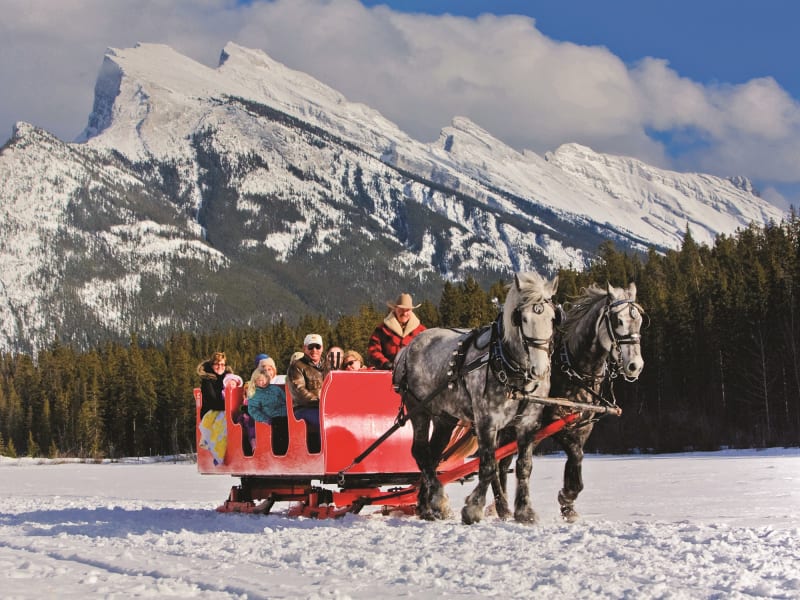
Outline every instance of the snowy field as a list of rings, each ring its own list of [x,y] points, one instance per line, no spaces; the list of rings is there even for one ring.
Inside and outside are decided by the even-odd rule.
[[[282,504],[272,516],[215,513],[235,479],[228,476],[200,476],[192,463],[40,464],[30,459],[0,459],[0,596],[4,598],[338,598],[611,598],[615,599],[800,598],[800,449],[626,457],[588,456],[584,463],[585,490],[577,502],[584,519],[572,525],[559,522],[556,498],[563,466],[563,457],[537,457],[534,464],[533,497],[541,521],[532,527],[490,518],[470,527],[457,520],[425,523],[413,517],[386,517],[375,514],[349,515],[339,520],[319,521],[286,518]],[[473,484],[446,487],[457,511]]]

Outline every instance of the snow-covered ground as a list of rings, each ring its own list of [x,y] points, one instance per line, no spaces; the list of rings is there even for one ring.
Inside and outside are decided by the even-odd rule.
[[[532,495],[541,521],[532,527],[490,518],[469,527],[457,520],[425,523],[413,517],[386,517],[375,514],[349,515],[339,520],[319,521],[287,518],[280,503],[272,516],[215,513],[235,479],[227,476],[200,476],[192,463],[127,462],[111,464],[40,464],[30,459],[0,461],[0,598],[168,597],[187,598],[631,598],[800,598],[800,449],[777,450],[627,457],[587,456],[584,465],[585,490],[578,501],[583,520],[570,525],[559,521],[556,497],[564,464],[561,456],[535,458]],[[472,485],[451,484],[447,490],[456,509]]]

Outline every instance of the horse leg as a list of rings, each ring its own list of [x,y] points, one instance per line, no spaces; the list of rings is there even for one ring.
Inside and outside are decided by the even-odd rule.
[[[456,419],[443,417],[439,418],[434,418],[434,425],[429,444],[430,454],[434,467],[438,465],[445,449],[451,439],[452,433],[457,423]],[[436,476],[437,485],[434,489],[429,488],[429,503],[432,511],[435,518],[442,519],[448,519],[453,517],[451,508],[450,510],[449,500],[443,487]]]
[[[511,516],[511,512],[508,506],[507,495],[507,476],[510,465],[513,459],[513,454],[501,459],[498,463],[498,471],[491,484],[495,502],[494,504],[495,512],[499,518],[505,520]],[[503,429],[499,432],[497,446],[501,447],[512,441],[515,436],[514,429],[508,427]]]
[[[527,430],[519,434],[518,439],[518,445],[517,460],[515,468],[517,480],[515,499],[515,504],[514,517],[516,521],[531,524],[536,523],[537,516],[532,506],[530,491],[530,478],[532,470],[532,455],[533,445],[532,441],[533,435],[531,431]]]
[[[431,446],[428,438],[431,418],[423,414],[412,417],[413,434],[412,449],[412,454],[420,470],[420,483],[418,492],[417,513],[421,519],[434,520],[441,506],[441,497],[443,493],[443,487],[436,476],[436,465],[438,458],[434,459],[431,450]],[[438,507],[432,506],[435,498]]]
[[[563,489],[559,491],[558,499],[561,509],[562,518],[568,522],[573,522],[579,519],[579,513],[574,509],[574,504],[578,496],[584,487],[582,479],[582,462],[584,454],[583,449],[585,442],[592,430],[592,425],[590,424],[582,428],[579,433],[571,432],[557,436],[557,440],[567,455],[567,460],[564,471]]]
[[[495,454],[497,439],[496,429],[492,426],[485,425],[481,426],[476,425],[476,432],[478,437],[480,465],[478,475],[478,484],[473,492],[469,494],[462,509],[462,521],[466,524],[478,523],[482,519],[488,487],[497,479],[498,466]]]

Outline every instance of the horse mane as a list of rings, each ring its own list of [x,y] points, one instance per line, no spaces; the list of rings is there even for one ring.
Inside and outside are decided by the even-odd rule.
[[[512,321],[512,316],[515,309],[549,300],[552,296],[553,292],[549,285],[549,281],[537,272],[518,273],[516,277],[519,282],[519,290],[513,281],[508,287],[508,291],[503,311],[503,320],[504,338],[507,342],[513,335],[515,328]]]
[[[599,313],[608,301],[609,290],[613,299],[621,299],[626,298],[631,301],[635,300],[635,290],[632,295],[628,289],[610,286],[606,289],[593,283],[586,287],[581,289],[581,295],[569,302],[566,321],[561,327],[563,339],[568,342],[573,341],[586,331],[586,322],[594,323]]]

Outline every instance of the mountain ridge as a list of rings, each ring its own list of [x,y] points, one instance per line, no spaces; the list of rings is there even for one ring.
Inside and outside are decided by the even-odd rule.
[[[0,348],[33,351],[57,337],[82,345],[144,329],[156,341],[171,329],[261,323],[316,312],[332,317],[353,312],[360,302],[381,303],[400,289],[434,297],[443,281],[472,276],[489,283],[520,269],[551,272],[561,266],[582,268],[605,239],[634,250],[677,248],[688,225],[697,241],[710,244],[718,233],[732,233],[739,227],[781,219],[782,213],[758,197],[746,179],[675,173],[633,159],[602,154],[576,144],[565,144],[543,157],[527,150],[516,151],[465,117],[455,116],[432,143],[417,142],[369,106],[349,102],[342,94],[303,73],[285,67],[262,52],[227,43],[216,68],[201,65],[161,44],[107,50],[97,79],[93,109],[77,142],[65,143],[31,125],[20,123],[0,152],[0,234],[16,242],[0,243],[0,302],[9,316],[0,318]],[[16,213],[31,210],[41,218],[22,219]],[[63,267],[47,263],[48,249]]]

